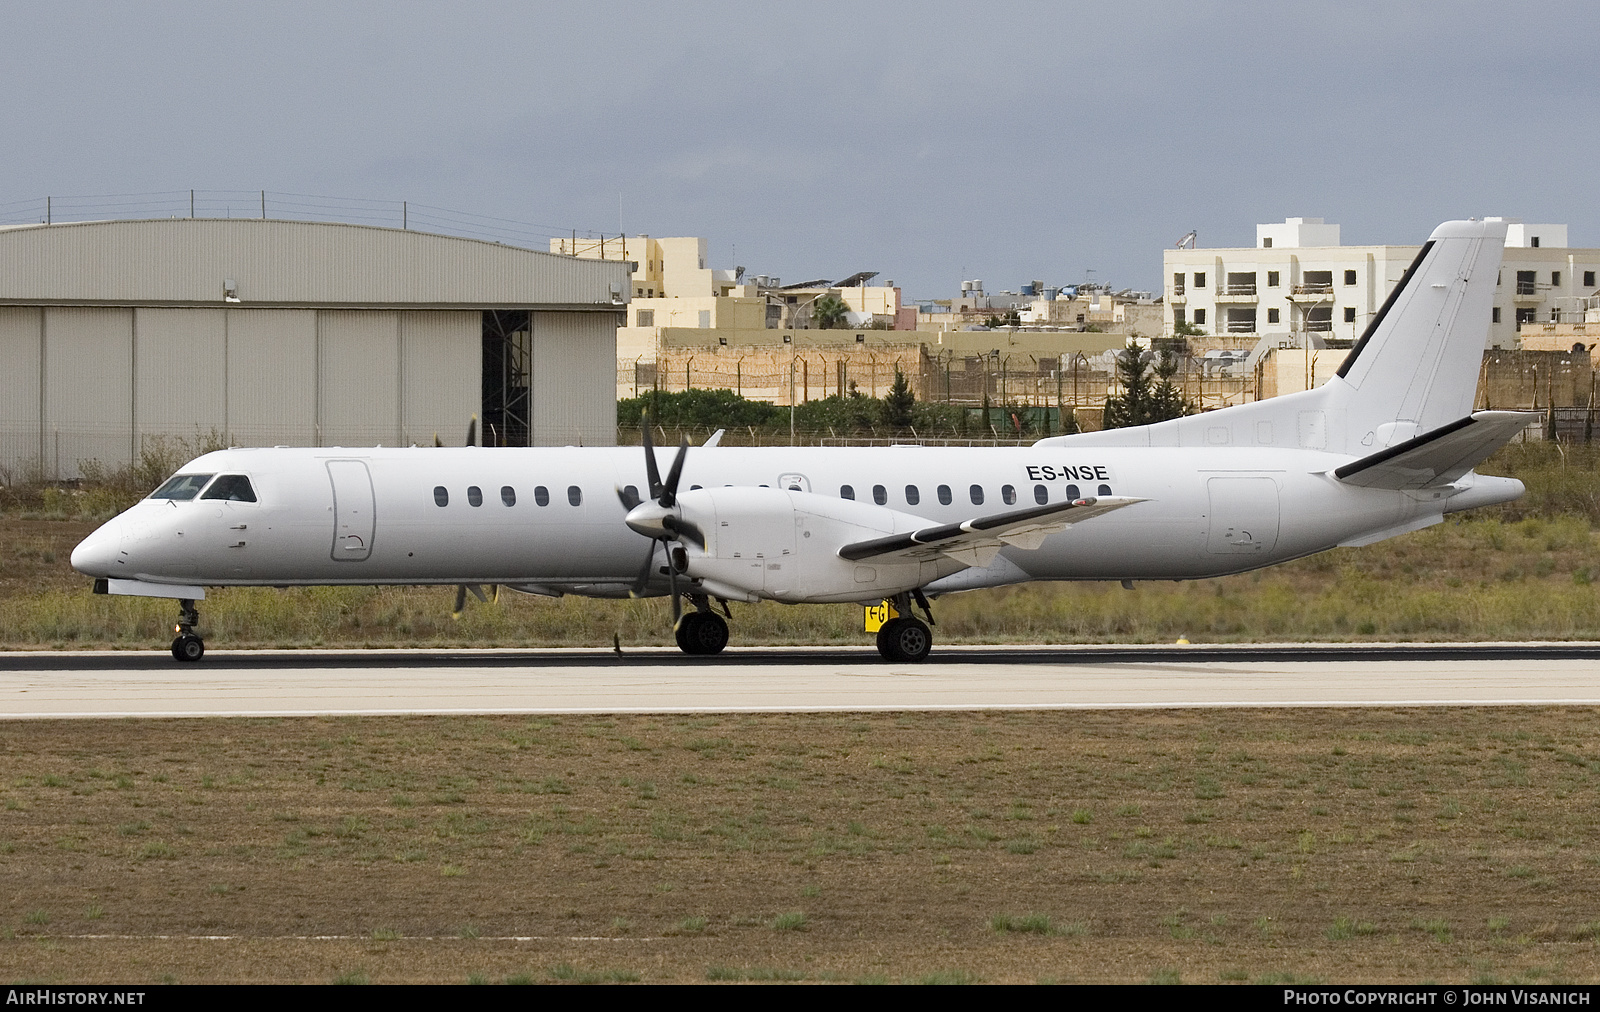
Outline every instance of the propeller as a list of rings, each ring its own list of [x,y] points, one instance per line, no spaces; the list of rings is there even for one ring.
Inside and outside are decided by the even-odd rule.
[[[476,446],[476,440],[477,416],[475,413],[471,415],[467,431],[466,440],[463,446]],[[444,446],[436,431],[433,438],[433,443],[434,447],[439,448]]]
[[[482,604],[498,603],[500,589],[498,584],[491,585],[487,596],[481,585],[473,584],[462,584],[457,586],[457,591],[452,612],[452,619],[460,619],[465,607],[468,591]]]
[[[679,567],[667,543],[674,541],[689,542],[703,549],[707,543],[704,533],[693,521],[685,519],[677,511],[677,491],[688,449],[687,438],[681,441],[664,483],[661,478],[650,433],[649,419],[646,413],[641,428],[642,443],[645,455],[649,497],[644,500],[633,486],[617,488],[618,499],[629,513],[626,520],[629,527],[651,539],[651,545],[631,594],[641,596],[647,588],[658,547],[667,548],[667,570],[674,625],[681,616],[681,597],[678,587]]]

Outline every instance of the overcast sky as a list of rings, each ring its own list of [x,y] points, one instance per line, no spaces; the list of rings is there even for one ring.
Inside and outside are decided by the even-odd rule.
[[[1342,224],[1345,243],[1418,244],[1441,219],[1492,214],[1570,224],[1573,245],[1600,246],[1599,15],[1592,3],[1219,3],[973,4],[411,3],[20,3],[3,1],[6,55],[0,63],[0,206],[35,197],[204,189],[262,190],[410,201],[567,229],[708,237],[712,264],[801,281],[876,269],[918,298],[950,297],[968,277],[998,291],[1035,278],[1160,289],[1161,251],[1195,228],[1202,246],[1254,245],[1254,223],[1307,214]]]

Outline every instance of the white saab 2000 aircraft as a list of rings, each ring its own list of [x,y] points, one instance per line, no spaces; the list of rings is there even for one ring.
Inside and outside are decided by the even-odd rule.
[[[767,448],[679,447],[665,471],[654,447],[634,448],[235,448],[201,455],[141,503],[107,523],[75,548],[71,562],[100,592],[174,598],[181,603],[172,654],[190,662],[204,653],[195,606],[207,587],[412,584],[455,585],[458,605],[498,584],[535,595],[672,596],[677,643],[689,654],[717,654],[728,640],[728,601],[884,603],[877,647],[888,660],[921,661],[931,647],[929,596],[1036,580],[1185,580],[1239,573],[1341,546],[1365,545],[1439,522],[1447,513],[1516,499],[1522,484],[1471,470],[1528,424],[1531,414],[1472,409],[1506,229],[1502,221],[1448,222],[1437,228],[1333,379],[1317,389],[1147,426],[1043,439],[1027,448]]]

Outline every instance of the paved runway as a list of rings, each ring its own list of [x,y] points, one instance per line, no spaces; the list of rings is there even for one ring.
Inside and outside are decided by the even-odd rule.
[[[198,665],[179,665],[164,652],[24,652],[0,654],[0,719],[228,715],[556,713],[1263,706],[1600,704],[1600,644],[1274,645],[1227,647],[943,647],[923,665],[883,663],[871,649],[734,649],[715,659],[694,659],[672,650],[538,650],[213,651]]]

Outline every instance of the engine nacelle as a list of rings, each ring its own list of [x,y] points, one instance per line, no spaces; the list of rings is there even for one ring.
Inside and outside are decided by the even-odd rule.
[[[682,543],[689,576],[743,591],[754,596],[788,602],[870,602],[919,587],[965,568],[965,564],[940,555],[926,560],[847,561],[836,554],[844,545],[930,526],[929,519],[874,505],[792,490],[757,487],[726,487],[692,490],[677,496],[683,518],[696,524],[707,540],[703,549],[691,543]]]

